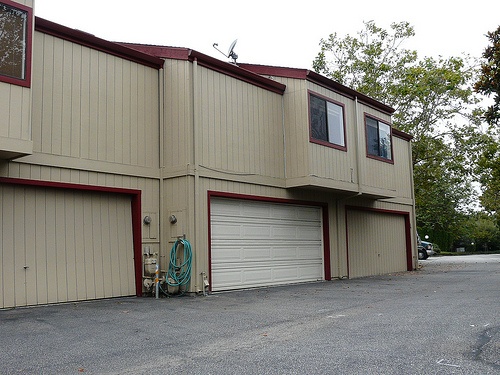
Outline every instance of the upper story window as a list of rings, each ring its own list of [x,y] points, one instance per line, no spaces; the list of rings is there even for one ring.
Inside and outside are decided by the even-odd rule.
[[[310,124],[310,141],[339,149],[346,150],[345,131],[344,106],[342,104],[334,102],[326,98],[311,94],[309,94]]]
[[[0,81],[19,85],[29,87],[30,83],[31,33],[31,24],[32,12],[31,8],[22,5],[8,0],[3,0],[0,4]]]
[[[391,129],[390,125],[372,117],[365,116],[366,134],[367,153],[369,157],[392,162],[392,150]]]

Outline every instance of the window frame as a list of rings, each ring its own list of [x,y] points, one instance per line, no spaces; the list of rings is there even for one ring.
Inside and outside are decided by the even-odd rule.
[[[2,82],[29,88],[31,85],[31,68],[32,46],[33,24],[33,9],[29,7],[10,0],[0,0],[0,4],[4,5],[8,7],[13,8],[22,12],[26,13],[27,17],[26,28],[24,63],[25,74],[23,78],[12,77],[0,73],[0,82]]]
[[[308,106],[309,128],[309,142],[313,143],[336,149],[343,151],[347,151],[347,136],[346,125],[345,104],[334,100],[330,98],[312,91],[308,90]],[[312,130],[312,124],[311,101],[311,96],[325,101],[325,104],[330,103],[339,107],[342,109],[342,121],[343,139],[344,145],[342,145],[319,139],[313,137]],[[328,121],[326,124],[328,130]]]
[[[391,123],[387,121],[367,113],[364,113],[365,135],[366,157],[387,163],[394,164],[393,138],[393,131]],[[380,140],[380,123],[381,123],[389,127],[390,151],[390,158],[387,158],[380,155],[380,148],[377,155],[370,153],[370,150],[368,136],[368,126],[367,119],[373,120],[377,122],[377,130],[378,140]]]

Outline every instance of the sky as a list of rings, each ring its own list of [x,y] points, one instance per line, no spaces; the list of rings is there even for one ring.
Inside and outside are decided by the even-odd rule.
[[[407,21],[414,27],[416,35],[406,42],[403,47],[416,50],[419,56],[442,57],[459,56],[464,53],[479,57],[489,42],[485,35],[489,31],[495,31],[500,25],[500,0],[455,1],[443,0],[423,0],[408,2],[388,0],[364,0],[350,1],[320,0],[310,1],[256,0],[241,2],[222,0],[145,0],[141,1],[119,0],[35,0],[35,15],[62,25],[81,30],[107,40],[190,48],[225,61],[230,60],[212,46],[218,42],[218,48],[226,54],[231,43],[238,40],[234,50],[238,57],[238,62],[309,69],[320,48],[320,40],[335,32],[342,37],[348,35],[354,36],[364,28],[363,22],[374,21],[377,26],[388,29],[393,22]]]

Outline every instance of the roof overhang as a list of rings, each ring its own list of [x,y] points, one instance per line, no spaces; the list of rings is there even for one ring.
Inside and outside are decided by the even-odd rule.
[[[283,94],[286,88],[286,85],[263,76],[244,67],[244,65],[229,63],[188,48],[162,46],[125,43],[119,43],[122,45],[164,59],[170,59],[183,60],[193,62],[195,61],[199,65],[257,86],[271,91],[276,93]]]
[[[258,74],[269,77],[282,77],[306,80],[319,85],[336,92],[342,95],[353,99],[357,98],[357,100],[366,104],[382,112],[392,115],[395,111],[395,109],[379,101],[357,91],[341,84],[333,80],[315,72],[307,69],[300,69],[294,68],[269,66],[250,64],[240,64],[242,68],[246,69]]]
[[[122,44],[108,41],[97,37],[91,34],[75,29],[70,28],[39,17],[35,17],[35,30],[42,33],[66,40],[100,51],[131,61],[160,70],[163,67],[164,61],[156,56],[147,54],[143,52],[128,47]]]

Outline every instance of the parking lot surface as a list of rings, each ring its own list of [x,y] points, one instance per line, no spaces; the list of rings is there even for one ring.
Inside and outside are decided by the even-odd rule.
[[[482,257],[434,257],[421,262],[420,270],[373,277],[223,293],[206,296],[155,299],[133,297],[6,310],[0,311],[0,374],[308,374],[500,374],[500,255]]]

